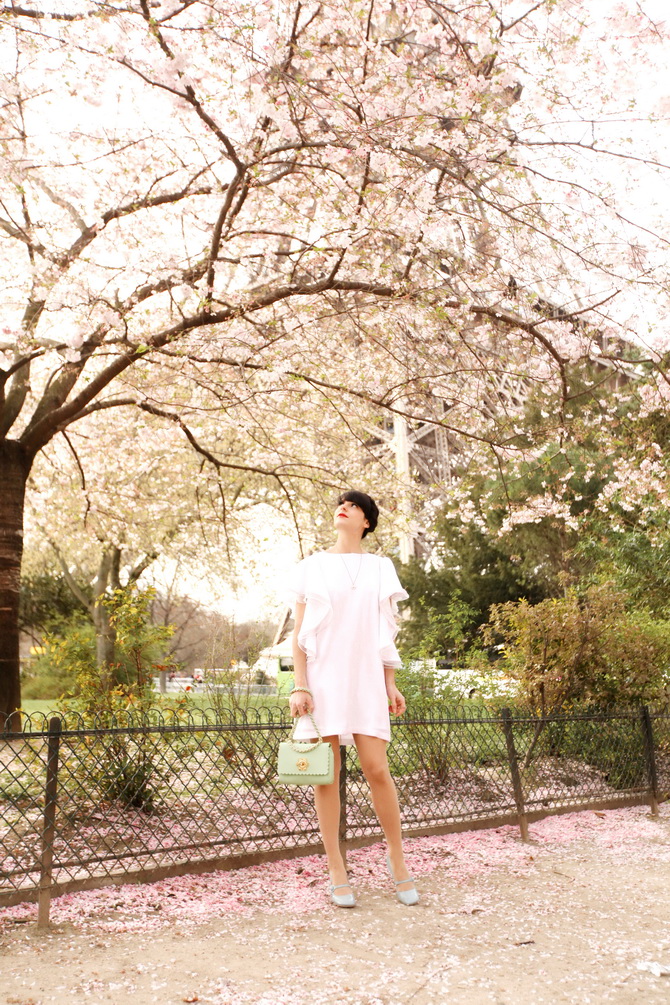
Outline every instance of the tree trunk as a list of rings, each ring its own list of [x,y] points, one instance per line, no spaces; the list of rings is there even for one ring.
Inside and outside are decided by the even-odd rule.
[[[113,590],[118,588],[118,583],[121,552],[119,548],[113,545],[108,545],[103,550],[101,556],[97,574],[93,587],[93,601],[90,609],[95,628],[96,638],[96,660],[97,666],[101,673],[108,669],[115,661],[115,654],[116,632],[110,621],[109,610],[104,601],[108,596],[108,586]]]
[[[109,610],[104,603],[105,593],[96,598],[93,608],[93,615],[96,637],[96,660],[97,666],[101,673],[109,668],[115,661],[115,649],[116,633],[110,621]]]
[[[19,611],[20,575],[23,547],[23,518],[26,482],[30,467],[30,463],[21,445],[14,440],[1,440],[0,445],[0,728],[4,725],[8,716],[12,716],[11,724],[13,728],[20,728],[20,716],[15,712],[21,706],[19,651]]]

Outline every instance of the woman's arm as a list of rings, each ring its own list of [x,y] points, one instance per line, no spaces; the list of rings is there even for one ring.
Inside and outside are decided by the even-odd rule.
[[[402,715],[406,709],[406,705],[405,698],[395,685],[395,667],[384,666],[384,671],[386,691],[389,702],[389,709],[392,715]]]
[[[304,616],[306,604],[298,602],[295,607],[294,627],[292,638],[292,648],[294,671],[294,689],[308,688],[307,680],[306,654],[300,647],[298,639]],[[313,711],[314,705],[312,697],[307,691],[298,690],[289,697],[291,716]]]

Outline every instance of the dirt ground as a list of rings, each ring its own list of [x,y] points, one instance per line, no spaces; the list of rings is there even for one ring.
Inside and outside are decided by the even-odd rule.
[[[408,860],[417,877],[422,903],[409,909],[396,902],[384,873],[382,846],[351,852],[349,862],[360,904],[353,910],[339,910],[326,902],[322,860],[314,858],[169,881],[151,886],[73,895],[53,903],[54,926],[46,934],[35,930],[33,906],[0,911],[0,1001],[5,1005],[87,1002],[142,1005],[198,1002],[213,1005],[382,1005],[439,1003],[489,1005],[558,1003],[670,1003],[670,805],[654,821],[645,807],[551,818],[531,826],[531,842],[522,845],[514,828],[408,840]]]

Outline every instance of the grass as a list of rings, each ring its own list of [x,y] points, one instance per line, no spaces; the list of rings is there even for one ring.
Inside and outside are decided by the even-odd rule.
[[[57,699],[27,699],[22,702],[22,710],[29,715],[36,713],[40,713],[46,715],[56,712]]]

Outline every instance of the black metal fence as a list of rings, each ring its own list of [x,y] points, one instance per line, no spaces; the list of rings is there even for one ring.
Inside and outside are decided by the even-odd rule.
[[[278,743],[288,735],[291,723],[284,708],[238,711],[225,720],[213,712],[194,711],[173,716],[154,710],[139,719],[130,714],[93,727],[69,713],[66,719],[27,716],[20,732],[0,732],[0,906],[38,899],[40,923],[47,923],[51,895],[115,883],[152,880],[182,873],[234,867],[252,862],[313,852],[320,847],[311,789],[279,784],[274,770]],[[422,834],[517,822],[525,839],[530,821],[551,812],[649,802],[653,813],[670,791],[670,712],[643,708],[604,714],[573,714],[541,720],[503,710],[500,714],[416,708],[394,723],[388,761],[397,783],[405,834]],[[376,840],[381,833],[354,750],[349,748],[341,766],[342,836],[350,847]]]

